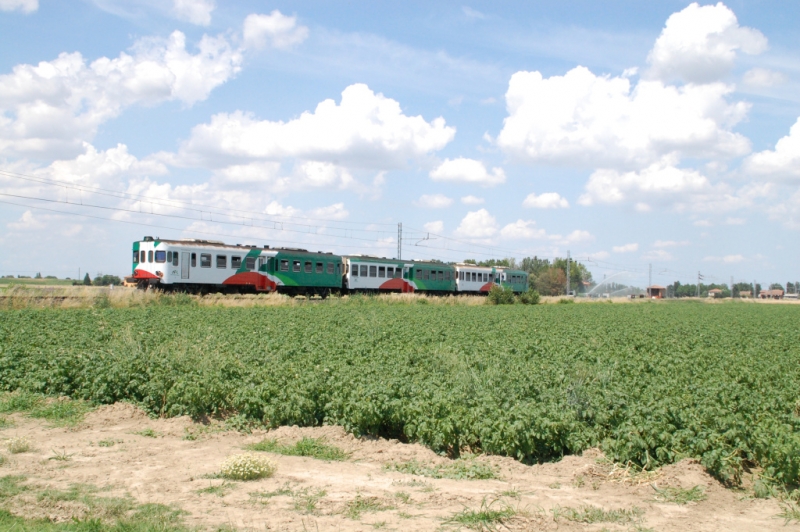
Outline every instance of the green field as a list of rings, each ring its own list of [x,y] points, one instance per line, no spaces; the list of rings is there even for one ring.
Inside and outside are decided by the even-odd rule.
[[[599,445],[612,459],[652,467],[695,456],[718,478],[735,485],[747,467],[763,467],[762,477],[788,487],[797,484],[800,461],[800,306],[780,305],[677,303],[474,306],[374,303],[369,300],[255,308],[214,308],[154,306],[144,308],[0,311],[0,389],[68,395],[102,404],[129,399],[158,415],[235,415],[237,423],[259,422],[272,426],[338,424],[353,432],[420,442],[452,456],[468,450],[512,456],[527,463],[550,460]]]

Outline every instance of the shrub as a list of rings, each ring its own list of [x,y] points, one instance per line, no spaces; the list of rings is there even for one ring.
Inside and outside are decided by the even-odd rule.
[[[527,292],[521,293],[518,297],[518,302],[522,304],[535,305],[540,302],[540,295],[538,291],[531,287]]]
[[[498,285],[494,285],[490,290],[487,297],[487,303],[493,305],[513,304],[515,301],[514,291],[509,287],[502,287]]]
[[[253,480],[262,478],[271,477],[275,473],[277,466],[274,462],[265,456],[252,453],[246,453],[228,457],[223,463],[220,471],[220,475],[225,478],[233,480]]]
[[[30,443],[26,438],[22,437],[13,438],[8,442],[7,447],[11,454],[16,454],[28,452],[32,450],[32,447]]]

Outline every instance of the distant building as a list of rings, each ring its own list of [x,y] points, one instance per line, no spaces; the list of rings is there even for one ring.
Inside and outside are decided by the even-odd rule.
[[[739,297],[742,298],[748,298],[752,297],[752,292],[750,291],[740,291],[739,293]]]
[[[759,293],[759,297],[762,299],[784,299],[784,291],[781,289],[772,289],[770,290],[761,290]]]
[[[715,288],[714,289],[710,289],[708,292],[708,297],[713,298],[721,298],[722,296],[723,291],[721,289]]]
[[[648,286],[646,290],[647,296],[649,298],[661,299],[666,297],[666,287],[657,285],[651,285],[653,286]]]

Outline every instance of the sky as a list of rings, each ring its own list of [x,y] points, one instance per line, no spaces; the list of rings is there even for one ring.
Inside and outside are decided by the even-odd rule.
[[[636,285],[696,282],[699,271],[707,283],[799,281],[797,244],[800,219],[800,3],[739,0],[713,4],[670,1],[394,2],[155,0],[0,0],[0,275],[129,274],[132,242],[146,235],[397,257],[398,223],[402,223],[402,258],[446,260],[571,256],[587,265],[594,277]]]

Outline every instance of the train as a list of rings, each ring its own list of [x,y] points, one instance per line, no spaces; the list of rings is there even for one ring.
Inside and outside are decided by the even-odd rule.
[[[363,293],[422,293],[434,295],[461,294],[487,294],[493,286],[508,287],[517,294],[528,290],[528,275],[524,271],[503,267],[484,267],[466,263],[449,264],[435,261],[408,260],[362,255],[337,255],[332,253],[295,248],[229,244],[214,240],[184,239],[174,240],[145,236],[142,240],[133,242],[132,256],[133,268],[132,277],[138,288],[185,292],[197,294],[216,293],[265,293],[276,292],[294,296],[300,295],[326,297],[331,294]]]

